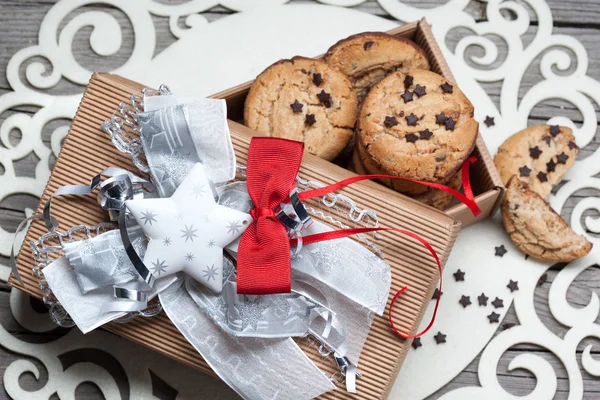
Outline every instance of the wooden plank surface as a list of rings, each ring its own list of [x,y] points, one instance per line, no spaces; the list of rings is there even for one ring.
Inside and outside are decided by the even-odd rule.
[[[15,52],[36,43],[40,23],[55,1],[51,0],[0,0],[0,95],[10,90],[6,75],[7,62]],[[554,19],[555,33],[575,36],[588,50],[589,63],[588,75],[600,81],[600,23],[600,0],[548,0]],[[523,396],[530,393],[536,385],[536,380],[529,372],[521,370],[507,372],[507,364],[524,350],[549,361],[558,377],[558,389],[555,399],[566,399],[568,394],[568,379],[566,371],[558,359],[546,350],[530,345],[519,345],[504,354],[498,367],[499,381],[508,392]],[[109,70],[125,62],[133,47],[133,34],[130,23],[124,14],[115,9],[94,5],[79,8],[70,14],[68,20],[86,11],[101,10],[115,16],[123,31],[123,47],[109,61],[99,57],[91,51],[88,40],[91,28],[81,29],[73,43],[74,57],[85,67],[97,70]],[[0,321],[6,330],[23,340],[39,343],[52,340],[65,333],[60,329],[48,334],[33,334],[20,327],[12,317],[9,306],[9,287],[0,284]],[[11,232],[25,216],[24,209],[35,209],[38,199],[27,195],[14,195],[0,202],[0,226]],[[567,293],[568,303],[580,307],[588,304],[592,292],[600,293],[600,267],[593,267],[578,276]],[[547,304],[549,288],[559,269],[553,269],[548,272],[548,280],[535,291],[535,305],[542,322],[557,335],[562,336],[567,330],[552,318]],[[559,113],[571,117],[577,124],[583,120],[579,112],[572,104],[559,101],[547,101],[534,109],[529,124],[542,123]],[[460,387],[477,385],[478,357],[463,372],[430,398],[439,398],[442,394]],[[157,35],[157,54],[176,40],[168,30],[168,21],[163,18],[154,18]],[[585,392],[584,399],[600,399],[600,380],[583,372]],[[539,60],[524,74],[520,97],[539,80]],[[32,176],[38,159],[27,157],[16,164],[17,176]],[[478,22],[486,19],[486,2],[479,0],[470,2],[467,10]],[[85,383],[78,388],[77,397],[89,399],[101,398],[100,391],[93,384]],[[599,195],[592,190],[584,190],[569,199],[562,215],[568,218],[575,204],[583,197]],[[384,17],[390,18],[376,1],[370,0],[354,8]],[[82,93],[82,88],[64,80],[49,92],[57,94]],[[47,374],[42,366],[40,382],[30,376],[23,376],[20,381],[23,388],[35,389],[42,386]],[[0,374],[13,361],[22,357],[0,348]],[[223,7],[216,7],[203,14],[210,22],[227,16],[232,12]],[[445,0],[405,0],[402,2],[426,8],[445,3]],[[38,110],[34,107],[23,106],[0,114],[0,124],[8,117],[16,112],[32,113]],[[584,347],[590,343],[594,344],[593,352],[598,359],[600,341],[586,338],[577,348],[579,360]],[[497,105],[501,88],[499,83],[483,85]],[[457,28],[446,38],[451,50],[465,33]],[[50,134],[57,126],[64,125],[66,121],[56,121],[44,128],[45,144],[49,147]],[[598,133],[591,144],[581,151],[580,157],[585,157],[598,148],[600,139]],[[503,323],[519,323],[512,308]],[[158,398],[173,398],[173,393],[166,387]],[[125,376],[120,376],[118,384],[123,390],[128,387]],[[11,132],[11,141],[16,144],[20,137],[19,132]],[[499,51],[501,61],[507,50],[500,44]],[[533,32],[523,35],[526,41],[531,40]],[[531,14],[533,25],[537,25],[537,16]],[[600,109],[597,104],[593,104],[599,119]],[[9,398],[3,388],[0,398]],[[6,264],[8,260],[0,255],[0,262]],[[469,54],[478,54],[476,49],[471,49]],[[19,71],[24,80],[25,68]],[[593,217],[599,213],[588,212]],[[186,2],[179,0],[168,3]]]

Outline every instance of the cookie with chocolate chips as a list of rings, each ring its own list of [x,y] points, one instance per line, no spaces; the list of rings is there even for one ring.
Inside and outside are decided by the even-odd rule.
[[[529,184],[530,188],[545,199],[547,199],[553,187],[560,182],[562,178],[569,168],[574,165],[579,149],[575,144],[574,137],[571,129],[563,126],[536,125],[525,129],[509,137],[499,148],[494,160],[497,169],[505,185],[513,175],[517,175],[519,179]]]
[[[386,174],[401,176],[414,179],[445,184],[450,182],[474,148],[478,130],[478,123],[473,117],[473,105],[456,85],[452,85],[452,91],[444,90],[447,79],[433,72],[418,69],[405,73],[398,71],[391,74],[373,87],[363,102],[357,123],[357,151],[363,161],[363,165],[369,170],[377,169]],[[429,192],[428,188],[420,184],[396,181],[387,185],[408,195],[420,195]],[[412,102],[405,102],[401,96],[407,90],[413,92],[417,90],[421,95],[415,95]],[[393,126],[385,123],[386,118],[394,114],[398,123]]]
[[[543,260],[557,262],[568,262],[587,255],[592,248],[592,244],[583,236],[576,234],[560,216],[550,206],[539,194],[532,190],[528,184],[520,179],[515,175],[509,179],[507,186],[507,192],[501,207],[503,223],[512,240],[520,250],[533,257]]]
[[[338,42],[329,49],[324,58],[326,62],[343,72],[349,78],[357,95],[360,104],[371,88],[392,72],[397,71],[406,72],[414,68],[429,69],[429,63],[423,50],[413,42],[407,39],[377,32],[368,32],[351,36]],[[417,89],[417,95],[423,90]]]
[[[350,82],[344,74],[321,60],[296,57],[290,60],[282,60],[272,65],[259,75],[251,87],[245,102],[244,115],[245,125],[252,129],[272,136],[305,142],[306,152],[331,161],[345,148],[353,137],[353,131],[358,111],[356,95]]]

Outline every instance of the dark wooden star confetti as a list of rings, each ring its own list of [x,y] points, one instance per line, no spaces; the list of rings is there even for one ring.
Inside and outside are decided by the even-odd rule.
[[[405,104],[406,103],[413,101],[413,93],[408,90],[406,90],[401,96],[403,99]]]
[[[320,103],[324,105],[326,108],[330,108],[332,105],[332,99],[331,95],[323,90],[316,96],[319,98]]]
[[[574,149],[579,149],[579,148],[575,142],[571,141],[568,144],[569,149],[573,150]]]
[[[438,288],[436,288],[432,296],[432,300],[436,300],[443,295],[443,292],[440,292]]]
[[[438,332],[434,337],[437,344],[446,343],[446,336],[448,335],[445,335],[440,332]]]
[[[413,85],[414,78],[412,76],[408,75],[407,75],[404,80],[404,85],[406,89],[411,86]]]
[[[512,328],[517,325],[515,323],[507,322],[509,323],[505,323],[501,325],[501,329],[504,330],[506,330]]]
[[[459,303],[463,306],[463,309],[472,304],[470,300],[470,296],[468,296],[462,295],[460,301],[459,299]]]
[[[503,302],[503,300],[497,297],[496,297],[494,301],[491,302],[491,303],[496,309],[498,308],[502,308],[504,307]]]
[[[521,177],[529,177],[529,176],[532,171],[529,167],[525,166],[519,168],[519,172]]]
[[[495,125],[494,117],[486,116],[484,122],[487,127],[490,127]]]
[[[415,94],[419,97],[426,95],[426,87],[421,85],[417,84],[413,92]]]
[[[406,117],[407,125],[412,126],[416,126],[418,121],[418,117],[412,113]]]
[[[419,138],[419,136],[411,133],[412,134],[407,134],[405,137],[407,141],[407,142],[411,143],[415,143]]]
[[[557,156],[557,163],[561,164],[565,164],[569,157],[566,153],[563,152]]]
[[[322,76],[320,73],[315,73],[314,75],[313,73],[312,81],[316,86],[320,86],[323,81]]]
[[[487,306],[487,303],[489,298],[482,292],[483,293],[479,296],[478,297],[478,302],[479,306]]]
[[[440,86],[443,92],[446,93],[453,93],[453,86],[447,82],[446,82]]]
[[[445,114],[443,112],[437,115],[436,116],[436,123],[439,125],[444,125],[447,118]]]
[[[499,323],[499,320],[500,314],[493,312],[491,314],[486,317],[488,318],[490,323]]]
[[[293,112],[296,113],[301,113],[303,108],[303,104],[302,104],[297,100],[295,100],[294,103],[290,104],[290,108],[291,107]]]
[[[398,124],[396,117],[392,116],[386,116],[385,120],[384,121],[384,125],[389,128],[390,128]]]
[[[420,139],[425,140],[429,140],[433,134],[429,129],[425,129],[424,131],[419,132],[420,138]]]
[[[541,154],[542,154],[542,150],[540,150],[538,146],[536,146],[534,147],[529,149],[530,156],[535,159],[538,159]]]
[[[453,274],[455,281],[464,281],[465,272],[464,272],[459,269]]]
[[[543,139],[546,143],[549,147],[550,145],[552,140],[551,136],[546,135]]]
[[[455,127],[456,121],[449,117],[448,116],[444,122],[446,129],[449,130],[453,131]]]
[[[366,52],[368,50],[373,46],[374,42],[372,41],[368,41],[363,44],[363,48]]]
[[[541,182],[546,182],[548,181],[547,176],[547,174],[543,172],[539,172],[537,175],[538,180]]]
[[[307,126],[311,126],[315,124],[316,123],[316,119],[314,114],[306,114],[305,119],[305,123]]]
[[[547,281],[548,275],[547,273],[543,273],[538,280],[537,284],[535,284],[539,287],[541,286]]]
[[[507,251],[504,245],[500,245],[500,246],[495,247],[495,256],[503,257],[507,252]]]
[[[507,286],[510,290],[512,292],[519,290],[518,283],[517,281],[510,280],[509,284]]]
[[[414,339],[411,345],[415,350],[422,346],[421,339],[420,337]]]
[[[549,133],[554,137],[561,133],[560,127],[557,125],[551,125],[550,128]]]
[[[547,172],[555,172],[555,169],[557,165],[552,158],[546,165],[547,168]]]

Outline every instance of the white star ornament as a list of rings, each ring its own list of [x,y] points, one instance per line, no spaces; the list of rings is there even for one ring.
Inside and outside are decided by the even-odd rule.
[[[223,248],[239,237],[253,220],[249,214],[219,205],[214,200],[204,166],[198,162],[170,198],[130,200],[125,204],[150,241],[144,257],[144,263],[156,278],[173,274],[182,270],[215,292],[220,293],[222,288]]]

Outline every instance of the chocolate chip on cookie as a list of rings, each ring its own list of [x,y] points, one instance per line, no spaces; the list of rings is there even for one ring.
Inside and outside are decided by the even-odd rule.
[[[549,133],[554,137],[555,137],[561,133],[561,130],[559,126],[557,125],[552,125],[551,127],[550,125]]]
[[[413,93],[411,92],[407,89],[401,96],[403,99],[405,104],[406,103],[413,101]]]
[[[385,126],[389,128],[390,128],[398,124],[396,117],[392,116],[386,116],[384,122]]]
[[[443,112],[437,115],[436,116],[436,123],[439,125],[444,125],[446,120],[447,120],[445,113],[444,114]]]
[[[444,94],[445,93],[452,94],[453,92],[453,86],[447,82],[446,82],[441,85],[440,86]]]
[[[534,147],[529,149],[530,156],[535,159],[538,159],[542,152],[537,145]]]
[[[419,119],[418,118],[414,113],[411,113],[411,114],[405,117],[407,122],[407,125],[412,126],[416,126]]]
[[[526,166],[524,166],[519,168],[519,172],[521,177],[528,177],[530,174],[532,170]]]
[[[568,144],[569,149],[574,150],[579,150],[579,148],[575,142],[571,141]]]
[[[415,143],[419,138],[420,137],[415,134],[414,134],[410,133],[412,134],[407,134],[405,138],[406,138],[407,142],[411,143]]]
[[[323,89],[321,92],[317,94],[317,96],[321,104],[322,104],[327,108],[331,108],[332,104],[332,99],[331,94],[326,92]]]
[[[413,85],[414,79],[412,76],[408,75],[407,74],[403,82],[404,83],[404,87],[407,89],[411,86]]]
[[[421,85],[417,84],[413,92],[419,97],[426,95],[426,87]]]
[[[325,55],[324,60],[329,64],[343,73],[348,77],[357,95],[360,105],[370,89],[387,76],[397,71],[405,73],[415,68],[428,70],[430,66],[425,53],[420,47],[410,40],[382,33],[368,32],[348,37],[340,41],[331,47]]]
[[[301,113],[303,108],[303,104],[302,104],[297,100],[295,100],[294,103],[290,104],[290,106],[292,109],[294,113]]]
[[[323,82],[323,79],[321,73],[314,73],[313,76],[312,81],[316,86],[320,86]]]
[[[426,129],[424,130],[419,132],[420,138],[420,139],[424,140],[428,140],[432,137],[433,133],[428,129]]]
[[[451,118],[452,117],[447,117],[445,121],[444,122],[446,129],[452,131],[455,129],[456,121]]]
[[[558,184],[569,168],[573,166],[577,157],[578,148],[568,145],[575,140],[571,129],[567,127],[554,127],[546,125],[537,125],[525,129],[509,137],[499,148],[494,160],[495,164],[504,184],[515,174],[519,179],[529,184],[530,188],[546,199],[554,186]],[[530,169],[531,174],[522,174],[521,168],[525,165]],[[555,133],[560,130],[560,135],[556,134],[553,140],[551,130]],[[545,173],[538,177],[539,172]],[[552,172],[547,176],[545,172]]]
[[[354,135],[354,128],[358,111],[356,95],[347,77],[341,72],[321,60],[297,57],[292,60],[282,60],[272,65],[259,75],[249,91],[244,108],[244,123],[251,129],[273,137],[277,137],[304,142],[307,152],[328,160],[334,159],[348,144]]]

